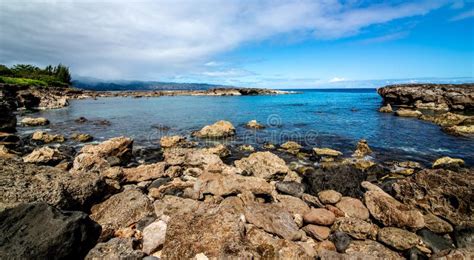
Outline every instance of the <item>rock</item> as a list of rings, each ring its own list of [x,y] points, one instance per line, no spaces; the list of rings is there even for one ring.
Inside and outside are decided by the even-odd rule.
[[[427,260],[429,259],[427,255],[419,249],[416,247],[414,247],[406,251],[404,255],[406,259],[415,260]]]
[[[358,159],[352,162],[355,168],[360,170],[362,171],[366,171],[375,166],[376,164],[375,162],[368,160],[362,159]]]
[[[364,195],[365,203],[371,215],[376,219],[386,226],[405,227],[409,227],[415,229],[419,229],[425,226],[423,215],[417,210],[405,204],[401,203],[375,185],[365,181],[361,185],[368,190]]]
[[[473,125],[463,126],[452,126],[443,128],[443,131],[453,135],[460,136],[472,137],[474,134],[474,123]]]
[[[0,242],[0,253],[4,259],[47,259],[52,258],[56,259],[79,258],[84,257],[87,253],[95,244],[100,234],[101,229],[99,225],[93,221],[84,212],[72,211],[64,212],[48,205],[44,203],[19,204],[17,207],[0,212]]]
[[[246,152],[254,152],[255,150],[255,148],[253,146],[247,144],[239,146],[239,150]]]
[[[340,200],[342,196],[339,192],[332,190],[325,190],[318,193],[318,196],[321,202],[325,204],[335,204],[340,201]]]
[[[302,216],[308,212],[310,211],[310,207],[303,201],[300,199],[292,196],[286,195],[278,195],[277,198],[278,202],[277,205],[281,206],[281,207],[289,212],[293,215],[297,214]]]
[[[337,208],[344,212],[347,217],[358,218],[358,219],[367,220],[369,217],[369,212],[368,210],[360,200],[354,198],[348,197],[342,197],[340,201],[336,205]]]
[[[0,211],[5,208],[12,207],[20,203],[37,202],[42,201],[61,209],[72,210],[85,210],[103,194],[103,183],[99,176],[94,174],[73,175],[56,168],[45,166],[39,166],[32,164],[27,164],[20,161],[8,160],[4,160],[0,159],[0,195]]]
[[[414,117],[418,118],[422,116],[422,114],[421,112],[417,110],[414,110],[401,108],[395,112],[395,115],[402,117]]]
[[[328,238],[330,234],[330,228],[322,226],[319,226],[310,224],[303,227],[303,230],[310,236],[318,240],[318,241],[322,241]]]
[[[329,236],[329,240],[333,242],[336,248],[337,252],[342,253],[344,253],[350,244],[352,240],[349,235],[345,233],[340,231],[337,231],[335,232]]]
[[[274,204],[258,203],[251,203],[245,206],[245,219],[250,223],[258,227],[263,229],[267,232],[277,235],[287,240],[298,240],[302,237],[299,229],[294,221],[292,216],[290,213],[279,206]]]
[[[7,86],[3,84],[0,87],[0,132],[5,132],[12,133],[16,131],[16,125],[17,121],[16,116],[13,112],[17,110],[16,93],[16,88],[11,86]]]
[[[372,153],[372,151],[368,145],[367,141],[363,139],[361,139],[357,144],[356,150],[355,151],[352,156],[354,157],[361,158],[366,156]]]
[[[367,239],[365,238],[375,239],[377,234],[378,228],[376,225],[367,222],[360,219],[354,218],[342,217],[344,218],[337,218],[332,227],[332,231],[336,231],[343,232],[348,234],[352,237],[356,239]]]
[[[108,241],[103,243],[99,243],[91,250],[90,250],[85,259],[88,260],[111,259],[124,259],[137,260],[142,259],[146,254],[138,250],[133,250],[133,242],[132,238],[113,238]]]
[[[377,242],[370,240],[353,240],[349,246],[346,250],[346,253],[350,255],[354,253],[362,253],[365,255],[374,257],[378,259],[404,259],[400,255],[393,251],[392,251],[381,244]]]
[[[176,147],[183,143],[186,139],[185,137],[177,135],[173,135],[175,136],[165,136],[160,139],[160,146],[163,148],[167,148]]]
[[[334,213],[336,217],[337,218],[341,217],[345,217],[346,216],[345,213],[336,207],[332,205],[328,204],[323,207],[330,211]]]
[[[43,131],[35,131],[32,136],[31,139],[34,141],[40,141],[44,143],[50,143],[54,142],[63,143],[65,140],[64,136],[62,135],[57,134],[53,135],[47,133]]]
[[[73,133],[70,138],[78,142],[89,142],[93,140],[93,136],[88,134],[82,133]]]
[[[199,131],[193,133],[194,136],[202,138],[222,138],[231,136],[235,135],[235,129],[233,125],[230,122],[221,120],[211,125],[208,125],[204,127]]]
[[[149,191],[148,195],[153,198],[155,199],[159,199],[166,195],[182,196],[186,196],[198,199],[198,194],[195,193],[192,188],[195,184],[195,180],[194,179],[189,181],[183,181],[179,178],[175,178],[170,182],[157,188],[150,188]],[[188,195],[184,193],[187,191],[192,191],[190,192],[193,193]]]
[[[280,193],[291,195],[297,197],[301,197],[305,190],[305,186],[303,184],[293,181],[282,181],[275,184],[277,191],[282,192]]]
[[[313,148],[314,153],[318,156],[322,156],[337,157],[342,155],[342,152],[333,149],[327,148]]]
[[[238,168],[250,175],[251,175],[268,180],[282,180],[289,171],[289,169],[284,160],[283,160],[276,155],[270,152],[254,152],[249,157],[243,158],[234,162],[237,168]]]
[[[447,104],[445,103],[438,103],[432,102],[424,103],[420,100],[417,100],[415,103],[415,107],[419,109],[431,110],[436,111],[449,111],[449,108]]]
[[[250,120],[252,121],[249,121],[246,125],[247,128],[254,129],[261,129],[265,128],[265,126],[259,123],[255,120]]]
[[[417,245],[420,241],[417,235],[408,231],[402,229],[391,227],[386,227],[379,230],[377,238],[381,242],[389,246],[401,251],[409,249]]]
[[[16,153],[7,148],[5,145],[0,145],[0,159],[18,159],[19,157]]]
[[[161,217],[162,215],[166,215],[172,217],[176,215],[185,214],[192,214],[199,207],[201,202],[191,199],[178,197],[169,195],[165,195],[161,200],[157,200],[153,203],[156,216]]]
[[[101,203],[97,204],[92,207],[90,217],[95,221],[99,223],[102,227],[101,242],[113,236],[116,231],[121,228],[125,228],[137,222],[141,219],[153,213],[152,202],[141,191],[134,189],[129,189],[112,196],[108,199]]]
[[[284,150],[285,150],[290,153],[295,154],[297,154],[302,147],[301,145],[293,141],[288,141],[279,146]]]
[[[20,140],[20,138],[16,135],[12,133],[2,132],[0,132],[0,145],[13,145],[19,142]]]
[[[432,251],[432,252],[437,253],[441,251],[449,249],[453,249],[454,247],[451,242],[446,239],[442,237],[437,235],[429,230],[425,228],[418,231],[417,230],[417,235],[420,237],[424,244],[428,246]]]
[[[457,126],[470,125],[472,124],[474,117],[459,114],[450,112],[445,113],[430,115],[424,115],[420,118],[423,120],[432,122],[440,126],[445,127]]]
[[[231,155],[231,151],[224,145],[222,144],[218,144],[213,147],[207,148],[204,149],[205,152],[209,153],[214,154],[222,158],[225,157],[229,156]]]
[[[432,255],[431,259],[434,259],[439,260],[437,259],[448,260],[460,259],[465,260],[463,259],[469,260],[473,258],[474,256],[474,249],[470,248],[464,248],[462,249],[446,250],[439,253],[435,254]]]
[[[474,176],[471,171],[467,171],[453,172],[449,170],[439,169],[434,170],[430,169],[426,169],[419,172],[415,175],[396,182],[393,186],[396,196],[403,204],[414,207],[420,208],[437,216],[442,217],[447,220],[452,224],[458,226],[474,226],[473,206],[474,196],[472,189],[474,186]]]
[[[270,143],[266,142],[268,143],[264,143],[263,147],[264,149],[268,149],[271,150],[276,148],[274,144]]]
[[[124,137],[115,137],[117,138],[112,138],[97,145],[85,145],[80,152],[75,158],[73,164],[72,172],[87,172],[91,171],[98,172],[102,171],[107,168],[119,164],[124,164],[131,158],[133,141],[131,139]]]
[[[329,226],[333,224],[335,220],[335,216],[332,212],[325,209],[319,208],[312,208],[309,212],[304,215],[303,214],[304,221],[305,223],[314,224],[318,225]]]
[[[50,123],[48,119],[42,117],[34,118],[30,117],[26,117],[21,120],[21,124],[25,126],[42,126],[47,125]]]
[[[123,170],[124,176],[124,180],[127,182],[139,182],[143,181],[152,180],[162,177],[165,175],[165,169],[166,163],[164,162],[160,162],[158,163],[146,165],[139,165],[138,167],[132,168],[124,168]]]
[[[143,231],[143,249],[142,249],[146,254],[150,254],[155,251],[159,247],[164,244],[165,240],[167,226],[166,222],[162,220],[158,220],[145,227]]]
[[[438,159],[433,163],[432,168],[436,169],[441,168],[447,169],[451,169],[455,170],[459,168],[464,166],[465,162],[461,159],[448,157],[443,157]]]
[[[36,148],[32,153],[23,157],[23,161],[27,163],[33,163],[47,165],[54,165],[58,163],[62,160],[66,158],[66,156],[61,153],[58,149],[45,146],[45,147]]]
[[[320,202],[318,198],[309,194],[305,194],[307,193],[303,194],[302,193],[301,199],[309,205],[313,207],[320,208],[324,208],[324,205]]]
[[[425,227],[435,233],[449,233],[453,232],[453,228],[451,224],[444,220],[430,213],[428,213],[424,215]]]
[[[474,227],[470,227],[464,228],[459,227],[454,231],[453,236],[454,242],[455,240],[456,247],[461,248],[474,248]]]
[[[393,110],[390,104],[388,102],[388,104],[384,106],[379,109],[379,112],[384,113],[392,113],[393,111]]]
[[[214,172],[221,172],[230,166],[225,165],[220,158],[220,157],[213,153],[209,153],[207,149],[181,148],[169,148],[164,151],[164,158],[167,165],[176,166],[181,166],[187,168],[199,168],[205,171]]]

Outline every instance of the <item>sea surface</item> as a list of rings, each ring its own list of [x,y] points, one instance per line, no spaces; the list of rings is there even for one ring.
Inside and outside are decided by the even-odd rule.
[[[300,94],[265,96],[176,96],[149,98],[137,98],[127,97],[72,100],[69,107],[38,112],[32,116],[44,116],[52,122],[45,130],[68,135],[73,132],[89,133],[98,141],[121,135],[134,138],[136,147],[157,145],[160,136],[178,134],[190,137],[191,132],[220,120],[227,120],[233,123],[237,130],[237,134],[235,138],[218,141],[233,146],[250,144],[260,149],[265,142],[280,144],[289,140],[296,140],[308,149],[315,147],[328,147],[340,150],[347,156],[351,154],[359,139],[366,139],[375,152],[374,158],[381,161],[392,160],[416,160],[428,166],[434,159],[443,156],[463,158],[470,165],[474,165],[474,139],[452,136],[445,133],[435,124],[412,118],[404,118],[377,112],[382,100],[375,89],[340,89],[336,90],[298,90]],[[262,130],[250,130],[245,128],[245,123],[255,119],[267,127]],[[38,128],[20,128],[24,134],[30,133]],[[90,121],[83,123],[74,122],[78,117],[85,117]],[[99,124],[99,120],[108,120],[110,125]],[[204,145],[211,141],[197,140]]]

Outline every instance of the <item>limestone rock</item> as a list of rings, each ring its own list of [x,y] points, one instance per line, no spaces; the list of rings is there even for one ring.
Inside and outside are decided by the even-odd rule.
[[[44,143],[53,143],[51,142],[63,143],[65,140],[64,136],[59,134],[48,134],[47,132],[41,131],[35,131],[32,136],[31,139],[34,141],[40,141]]]
[[[340,201],[340,200],[342,196],[339,192],[332,190],[325,190],[318,193],[318,196],[321,202],[327,204],[335,204]]]
[[[453,228],[451,224],[444,220],[430,213],[428,213],[424,215],[425,227],[435,233],[449,233],[453,232]]]
[[[211,152],[207,149],[183,148],[169,148],[164,151],[164,158],[165,162],[169,165],[176,166],[188,167],[199,168],[206,171],[215,172],[221,172],[228,167],[222,161],[219,156]]]
[[[222,157],[226,157],[230,155],[231,155],[231,151],[224,145],[222,144],[218,144],[213,147],[205,148],[204,147],[204,151],[205,151],[208,153],[214,154],[222,158]]]
[[[196,132],[193,133],[194,136],[202,138],[220,138],[227,137],[235,135],[235,130],[234,126],[230,122],[222,120],[210,125],[208,125],[204,127],[200,130]]]
[[[337,157],[342,155],[342,152],[333,149],[327,148],[313,148],[314,153],[319,156],[326,156],[333,157]]]
[[[246,125],[247,128],[254,129],[261,129],[265,128],[265,126],[257,122],[257,120],[253,120],[249,121]]]
[[[461,159],[448,157],[443,157],[438,159],[433,163],[432,168],[436,169],[440,168],[451,169],[456,169],[461,167],[464,166],[465,162]]]
[[[374,257],[378,259],[405,259],[397,253],[387,248],[381,244],[375,241],[369,240],[353,240],[349,246],[346,250],[346,253],[350,255],[354,253],[361,253],[365,255]],[[364,259],[368,259],[365,256]]]
[[[411,232],[401,229],[393,227],[386,227],[379,230],[378,235],[378,240],[383,243],[399,250],[406,250],[411,248],[419,244],[420,240],[417,235]]]
[[[158,220],[145,227],[143,231],[143,249],[142,249],[146,254],[150,254],[155,251],[158,247],[162,245],[165,241],[166,234],[167,224],[166,222],[162,220]]]
[[[41,117],[35,118],[30,117],[26,117],[21,120],[21,124],[25,126],[42,126],[47,125],[49,124],[49,120],[45,118]]]
[[[332,231],[336,231],[343,232],[348,234],[352,237],[356,239],[367,239],[365,238],[375,239],[377,234],[378,228],[376,225],[372,224],[360,219],[344,217],[345,218],[337,218],[333,226],[331,227]]]
[[[239,146],[239,150],[246,152],[254,152],[255,150],[255,148],[251,145],[246,144]]]
[[[288,141],[280,145],[281,148],[286,151],[293,154],[297,154],[302,147],[301,145],[296,142],[292,141]]]
[[[277,204],[289,212],[293,215],[297,214],[302,216],[308,212],[310,211],[310,207],[303,201],[299,198],[287,195],[278,195],[277,198],[278,202]]]
[[[190,214],[196,210],[197,210],[201,202],[192,199],[184,198],[168,195],[167,195],[160,199],[154,201],[153,205],[156,216],[161,217],[162,215],[166,215],[172,217],[176,215],[185,214]]]
[[[81,133],[73,133],[70,138],[78,142],[89,142],[93,140],[93,136],[89,134]]]
[[[333,224],[335,220],[335,216],[332,212],[325,209],[319,208],[312,208],[310,211],[303,216],[304,220],[305,223],[314,224],[318,225],[329,226]]]
[[[347,217],[351,217],[366,220],[369,218],[369,211],[359,199],[357,199],[349,197],[342,197],[340,201],[336,205],[337,208],[344,212]]]
[[[354,157],[358,157],[359,158],[364,157],[372,153],[372,151],[368,145],[367,141],[363,139],[357,143],[357,145],[356,149],[352,156]]]
[[[176,135],[172,136],[165,136],[160,139],[160,146],[163,148],[167,148],[176,147],[180,144],[186,140],[186,138],[182,136]]]
[[[390,104],[388,102],[388,104],[384,106],[379,109],[379,112],[384,113],[392,113],[393,111],[393,110]]]
[[[397,116],[404,117],[415,117],[417,118],[422,116],[422,114],[421,112],[417,110],[406,109],[400,108],[402,109],[398,109],[395,113]]]
[[[58,149],[45,146],[45,147],[36,148],[33,152],[23,157],[23,161],[27,163],[32,163],[48,165],[52,165],[56,164],[62,160],[66,158],[64,154],[61,153]]]
[[[463,136],[470,137],[474,135],[474,124],[470,125],[452,126],[443,128],[443,132],[444,131],[450,134],[458,136]]]
[[[124,180],[127,182],[138,182],[157,179],[157,178],[162,177],[165,175],[165,169],[166,163],[162,162],[157,163],[145,165],[139,165],[138,167],[132,168],[124,168],[123,170],[124,176]]]
[[[250,156],[234,162],[237,168],[242,170],[251,175],[268,180],[277,179],[282,179],[289,171],[289,169],[284,161],[276,155],[270,152],[254,152]]]

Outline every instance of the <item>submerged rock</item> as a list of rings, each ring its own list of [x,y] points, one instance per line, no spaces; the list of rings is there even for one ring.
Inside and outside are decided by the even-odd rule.
[[[418,118],[422,116],[422,114],[421,112],[417,110],[406,109],[400,108],[402,109],[398,109],[395,113],[395,115],[402,117],[414,117]]]
[[[210,125],[208,125],[204,127],[200,130],[196,132],[193,133],[194,136],[202,138],[222,138],[231,136],[235,135],[235,128],[231,123],[227,121],[222,120]]]
[[[251,175],[268,180],[273,180],[278,179],[282,180],[289,171],[289,169],[284,160],[283,160],[276,155],[270,152],[254,152],[250,156],[234,162],[236,167],[244,171],[248,174]]]
[[[70,211],[64,212],[59,210],[44,203],[19,204],[17,207],[0,212],[0,246],[0,255],[6,259],[55,259],[80,258],[84,257],[87,253],[96,243],[101,231],[101,227],[89,218],[86,213],[75,211]]]
[[[254,129],[261,129],[265,128],[265,126],[257,122],[257,120],[253,120],[249,121],[246,125],[247,128]]]
[[[48,119],[42,117],[34,118],[30,117],[26,117],[21,120],[21,124],[25,126],[42,126],[47,125],[50,123]]]

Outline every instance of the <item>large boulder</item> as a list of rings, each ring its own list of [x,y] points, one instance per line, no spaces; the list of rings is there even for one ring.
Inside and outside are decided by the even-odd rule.
[[[260,152],[252,153],[249,157],[243,158],[234,162],[236,167],[248,174],[251,175],[268,180],[283,179],[290,170],[283,159],[272,153],[267,151],[268,152]]]
[[[29,154],[24,157],[23,156],[23,161],[27,163],[32,163],[48,165],[53,165],[58,163],[66,158],[66,156],[58,150],[58,149],[45,146],[45,147],[36,148],[34,151]]]
[[[50,143],[54,142],[59,143],[63,143],[65,140],[64,136],[59,134],[50,134],[44,131],[35,131],[32,136],[31,139],[34,141],[39,141],[43,143]]]
[[[20,161],[8,160],[4,160],[0,159],[0,195],[0,210],[4,208],[11,207],[21,203],[42,201],[59,208],[71,210],[79,210],[86,209],[98,198],[102,195],[104,183],[97,174],[83,174],[77,175],[66,172],[59,169],[47,166],[39,166],[32,164],[26,164]]]
[[[75,211],[70,211],[66,212],[59,210],[44,203],[33,203],[29,204],[22,204],[10,209],[0,212],[0,250],[0,254],[3,259],[79,259],[84,257],[87,253],[96,243],[101,231],[101,227],[89,218],[86,213]]]
[[[21,124],[25,126],[42,126],[47,125],[50,123],[48,119],[42,117],[34,118],[30,117],[26,117],[21,120]]]
[[[349,197],[342,197],[340,201],[335,206],[343,212],[344,212],[345,216],[349,217],[358,218],[363,220],[367,220],[369,217],[369,211],[359,199],[357,199]]]
[[[415,175],[397,182],[393,186],[397,198],[405,204],[413,207],[417,207],[447,220],[457,226],[465,226],[474,227],[474,206],[472,202],[474,199],[474,193],[471,191],[474,186],[474,175],[472,170],[454,172],[449,170],[439,169],[434,170],[427,169],[419,172]]]
[[[235,135],[235,130],[234,126],[230,122],[222,120],[210,125],[208,125],[204,127],[200,130],[193,133],[194,136],[202,138],[220,138],[227,137]]]
[[[164,151],[164,160],[168,165],[175,166],[179,166],[187,168],[198,168],[205,171],[217,172],[221,172],[227,167],[220,158],[219,156],[213,153],[208,149],[184,148],[169,148]]]
[[[141,165],[137,167],[133,168],[124,168],[123,171],[124,180],[127,182],[138,182],[152,180],[162,177],[165,175],[165,169],[166,163],[164,162],[157,162],[159,163],[145,165]]]
[[[432,168],[436,169],[440,168],[451,169],[457,170],[458,168],[463,167],[465,163],[464,160],[457,158],[446,157],[448,156],[440,158],[439,158],[433,163]]]

